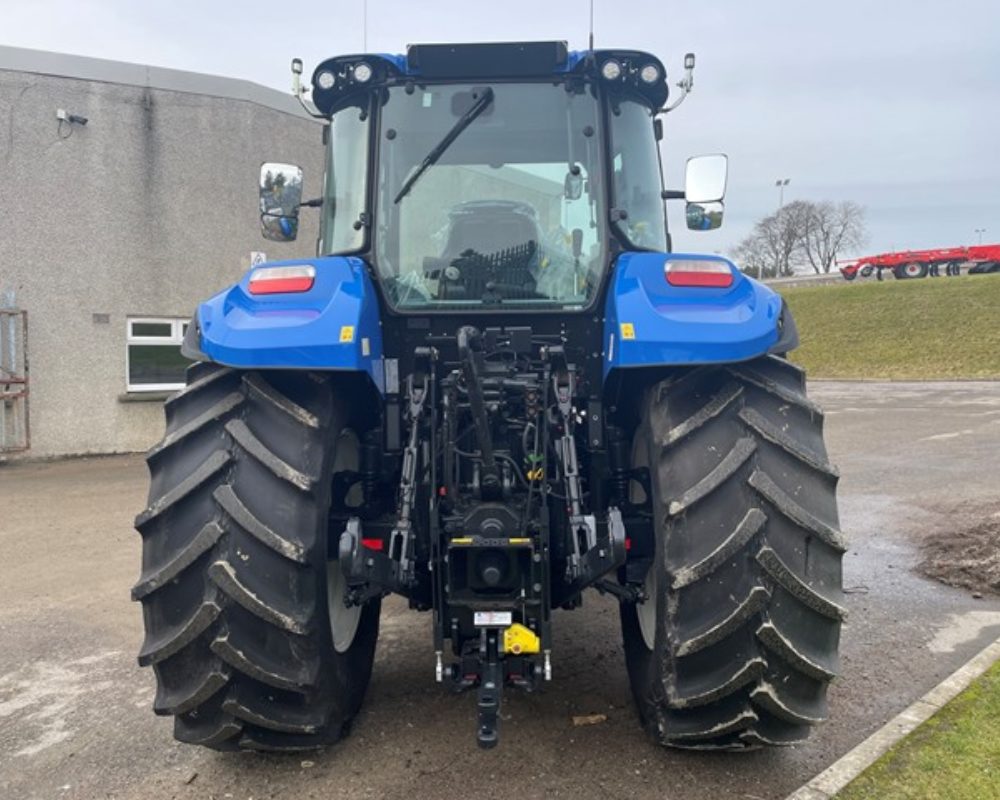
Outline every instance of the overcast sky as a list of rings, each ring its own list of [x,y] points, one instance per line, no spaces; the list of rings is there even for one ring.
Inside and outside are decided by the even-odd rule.
[[[680,185],[685,157],[702,152],[727,152],[731,160],[726,222],[720,231],[693,235],[685,230],[680,206],[670,212],[676,250],[724,251],[747,233],[754,220],[778,207],[777,178],[791,178],[784,199],[853,200],[867,206],[870,237],[866,252],[976,243],[975,228],[987,228],[984,241],[1000,241],[1000,3],[995,0],[832,0],[722,0],[681,3],[670,0],[596,0],[596,45],[649,50],[662,58],[673,81],[680,77],[683,53],[693,50],[698,55],[694,92],[677,112],[669,115],[663,150],[669,185]],[[323,57],[362,51],[362,1],[288,2],[185,0],[0,0],[0,43],[239,77],[287,90],[291,57],[303,57],[307,74]],[[588,0],[499,0],[368,0],[368,51],[401,53],[410,42],[564,39],[575,49],[587,46]]]

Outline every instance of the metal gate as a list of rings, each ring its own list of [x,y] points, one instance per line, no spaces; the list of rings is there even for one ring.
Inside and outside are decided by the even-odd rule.
[[[0,306],[0,454],[24,451],[30,447],[28,362],[27,351],[27,312],[19,309]]]

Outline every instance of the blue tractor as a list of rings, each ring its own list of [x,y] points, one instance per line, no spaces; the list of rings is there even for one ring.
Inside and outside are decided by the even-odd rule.
[[[553,610],[581,608],[588,588],[619,601],[625,662],[642,724],[658,742],[676,747],[738,749],[799,742],[825,716],[843,616],[836,471],[827,459],[820,410],[806,397],[804,372],[785,358],[798,341],[791,314],[779,296],[718,256],[673,253],[663,201],[685,199],[688,228],[708,231],[722,224],[725,156],[689,159],[684,190],[664,191],[658,150],[669,89],[663,64],[648,53],[623,50],[569,51],[563,42],[526,43],[410,46],[405,54],[334,57],[317,66],[302,102],[323,120],[327,162],[321,198],[302,202],[302,170],[290,165],[264,164],[259,205],[265,238],[284,242],[296,237],[301,206],[314,207],[321,218],[317,257],[264,263],[198,307],[183,347],[193,363],[186,388],[166,402],[166,436],[149,454],[149,505],[135,520],[143,540],[143,571],[132,595],[142,602],[146,636],[138,659],[157,673],[156,713],[173,716],[177,739],[219,749],[295,750],[326,745],[345,735],[370,683],[382,598],[395,593],[432,618],[427,678],[477,695],[477,741],[494,747],[503,691],[541,688],[560,674]],[[681,100],[691,87],[692,56],[687,57]]]

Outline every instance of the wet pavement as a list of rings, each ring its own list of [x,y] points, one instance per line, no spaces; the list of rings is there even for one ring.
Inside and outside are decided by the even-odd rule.
[[[841,472],[841,522],[853,545],[844,560],[849,616],[842,639],[842,676],[831,688],[831,718],[804,746],[742,754],[698,754],[660,749],[641,733],[629,696],[615,603],[590,592],[583,609],[555,614],[554,682],[541,694],[506,694],[499,748],[480,752],[474,742],[475,696],[452,696],[434,683],[429,618],[387,602],[372,687],[351,738],[326,751],[289,757],[214,753],[173,742],[170,721],[152,715],[153,675],[134,664],[141,637],[141,611],[127,596],[139,566],[139,538],[130,521],[144,503],[146,474],[140,457],[128,456],[0,466],[0,798],[144,798],[437,798],[502,796],[596,798],[780,798],[817,773],[1000,634],[1000,598],[981,598],[922,579],[915,571],[920,538],[954,528],[1000,497],[1000,383],[887,384],[822,382],[811,385],[812,396],[826,408],[830,454]],[[574,728],[573,715],[606,714],[606,722]]]

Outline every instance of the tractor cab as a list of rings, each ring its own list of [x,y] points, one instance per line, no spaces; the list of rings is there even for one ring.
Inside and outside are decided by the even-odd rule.
[[[663,129],[657,117],[668,97],[665,69],[656,57],[636,51],[569,52],[563,42],[410,46],[405,56],[368,55],[336,57],[320,63],[312,75],[310,111],[330,120],[319,255],[361,255],[371,267],[385,306],[399,312],[465,311],[486,307],[514,310],[583,310],[595,305],[612,259],[623,251],[668,252],[669,247],[658,144]],[[262,203],[266,236],[289,239]],[[697,227],[705,227],[706,214],[700,213]],[[713,218],[715,228],[721,220],[721,207]]]

